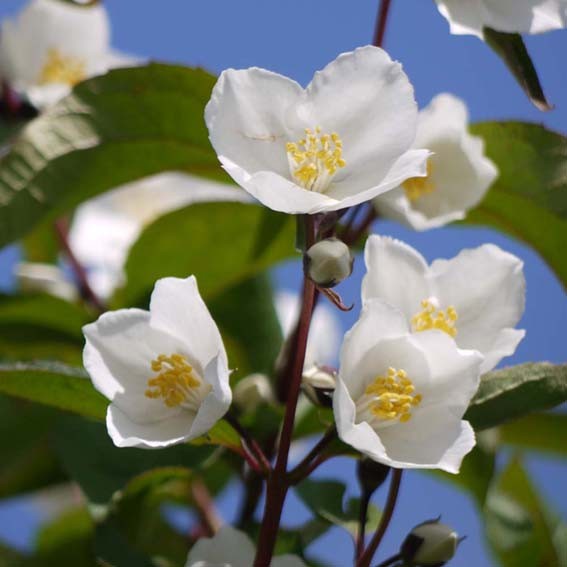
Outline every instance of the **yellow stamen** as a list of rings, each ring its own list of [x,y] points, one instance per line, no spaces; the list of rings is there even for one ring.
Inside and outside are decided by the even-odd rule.
[[[408,199],[413,202],[425,195],[432,193],[435,189],[435,185],[431,179],[431,177],[433,170],[431,159],[429,159],[427,163],[427,175],[424,177],[416,177],[406,180],[402,185]]]
[[[149,388],[145,391],[145,396],[152,399],[162,398],[166,406],[171,407],[175,407],[185,402],[191,394],[191,390],[198,388],[201,384],[200,380],[194,376],[192,367],[188,364],[187,360],[183,355],[173,354],[169,356],[161,354],[156,359],[151,361],[151,368],[153,372],[159,373],[157,376],[148,380],[148,384]]]
[[[41,71],[38,84],[43,85],[55,83],[60,83],[73,86],[86,78],[86,66],[83,60],[77,57],[64,55],[56,48],[48,49],[46,61]]]
[[[435,305],[431,301],[426,299],[421,302],[423,310],[415,315],[411,320],[413,331],[417,332],[435,329],[441,330],[453,337],[457,336],[457,331],[456,324],[458,317],[457,313],[454,307],[450,306],[444,311],[440,309],[436,309]]]
[[[363,401],[369,401],[369,409],[372,415],[380,420],[388,421],[397,419],[399,422],[404,423],[410,420],[412,416],[411,412],[412,408],[418,406],[422,400],[422,396],[415,393],[415,386],[404,370],[399,370],[390,367],[386,376],[377,376],[372,383],[367,386],[364,393]]]
[[[292,174],[301,186],[306,189],[321,192],[326,189],[337,170],[346,166],[346,162],[342,156],[342,141],[337,133],[327,134],[321,134],[321,128],[305,129],[305,138],[300,140],[296,143],[290,142],[285,145]]]

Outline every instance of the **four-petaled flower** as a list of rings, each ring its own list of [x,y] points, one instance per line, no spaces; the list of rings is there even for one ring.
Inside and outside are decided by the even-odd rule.
[[[418,177],[405,181],[401,186],[378,197],[374,201],[376,209],[382,216],[395,219],[417,230],[422,230],[439,227],[453,221],[465,218],[467,211],[479,203],[497,176],[498,172],[493,162],[484,155],[484,141],[468,132],[468,115],[466,106],[461,100],[449,94],[441,94],[434,98],[419,114],[417,134],[413,147],[422,147],[432,151],[433,155],[428,159],[427,177]]]
[[[438,329],[454,339],[460,348],[479,351],[484,357],[481,372],[486,372],[495,367],[502,358],[513,354],[526,332],[514,328],[523,314],[525,303],[525,285],[522,260],[490,243],[474,249],[464,250],[452,260],[436,260],[430,267],[421,255],[408,245],[394,239],[373,235],[366,241],[365,256],[367,272],[362,285],[362,301],[380,299],[400,309],[412,331],[417,333],[432,329]]]
[[[461,419],[478,387],[482,357],[478,352],[458,349],[454,341],[448,334],[438,330],[411,333],[406,319],[401,311],[379,300],[370,300],[364,306],[360,319],[345,336],[340,356],[340,366],[333,402],[334,414],[339,437],[357,450],[378,462],[397,468],[437,468],[457,474],[463,457],[475,446],[475,436],[470,424]]]
[[[18,93],[25,94],[32,104],[40,109],[51,105],[70,92],[74,85],[88,78],[105,72],[111,68],[136,64],[137,59],[116,52],[110,48],[110,27],[107,13],[102,4],[80,6],[55,0],[31,0],[15,20],[3,20],[0,38],[0,63],[3,79]]]
[[[84,365],[96,388],[111,401],[107,413],[107,426],[109,434],[117,446],[153,448],[163,447],[193,439],[207,432],[228,410],[232,398],[226,352],[217,327],[199,294],[194,276],[185,279],[169,278],[158,280],[152,293],[149,312],[139,309],[123,309],[103,314],[97,321],[82,328],[87,339],[83,357]]]
[[[236,182],[265,205],[277,211],[310,214],[340,209],[361,203],[398,186],[407,179],[425,175],[428,151],[411,149],[416,133],[417,110],[412,87],[400,64],[392,61],[384,50],[369,46],[341,55],[316,75],[305,90],[292,79],[261,69],[226,70],[220,76],[205,111],[211,141],[223,166]]]
[[[483,28],[488,27],[503,32],[536,34],[567,27],[567,0],[436,0],[440,12],[449,21],[451,33],[459,35],[474,35],[483,39]]]
[[[193,547],[189,553],[185,567],[250,567],[254,564],[255,550],[254,544],[246,534],[228,525],[224,525],[213,538],[201,538]],[[270,563],[270,567],[306,567],[304,562],[299,557],[289,554],[274,557]]]

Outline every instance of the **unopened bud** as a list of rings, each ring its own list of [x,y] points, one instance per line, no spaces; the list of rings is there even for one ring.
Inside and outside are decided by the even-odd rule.
[[[309,278],[318,285],[324,287],[333,287],[348,277],[352,274],[353,263],[354,259],[347,245],[337,238],[328,238],[315,244],[308,249],[304,256],[304,269]]]
[[[77,293],[76,289],[66,278],[62,270],[58,267],[52,264],[31,262],[21,262],[15,267],[14,272],[19,288],[24,293],[46,293],[70,301],[77,300]]]
[[[336,385],[336,371],[330,367],[314,365],[303,370],[302,379],[302,388],[304,392],[315,405],[326,407],[331,407],[333,395]]]
[[[271,384],[267,376],[259,373],[255,373],[244,378],[236,384],[233,390],[234,401],[240,410],[244,412],[253,411],[263,403],[270,403],[274,400],[274,396]]]
[[[386,480],[391,469],[389,466],[376,462],[366,457],[362,457],[358,462],[357,469],[357,477],[363,494],[372,495]]]
[[[437,519],[425,522],[415,527],[406,538],[401,546],[400,553],[407,565],[418,567],[441,567],[454,557],[459,541],[458,534],[450,527],[441,523]]]

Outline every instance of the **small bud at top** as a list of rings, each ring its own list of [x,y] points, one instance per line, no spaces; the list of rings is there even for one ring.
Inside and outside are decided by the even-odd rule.
[[[454,557],[459,541],[458,535],[450,526],[440,523],[438,519],[425,522],[413,528],[402,544],[400,553],[407,565],[418,567],[441,567]]]
[[[305,254],[304,259],[304,270],[308,277],[318,285],[325,287],[333,287],[351,275],[354,260],[347,245],[340,240],[335,238],[328,238],[317,243],[310,247]]]
[[[236,384],[233,390],[234,401],[238,408],[244,412],[253,411],[263,403],[271,403],[274,399],[273,390],[268,377],[263,374],[255,373],[244,378]]]
[[[336,370],[326,366],[313,365],[311,367],[304,369],[302,377],[302,388],[305,393],[313,404],[326,407],[331,407],[333,394],[336,386]]]
[[[386,465],[376,462],[366,457],[362,457],[358,462],[357,469],[357,477],[363,493],[369,496],[373,494],[386,480],[390,471],[390,467]]]

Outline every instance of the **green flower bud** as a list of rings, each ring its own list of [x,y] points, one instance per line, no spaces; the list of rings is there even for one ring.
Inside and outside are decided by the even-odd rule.
[[[324,287],[333,287],[348,277],[352,274],[353,263],[354,259],[347,245],[337,238],[328,238],[315,244],[308,249],[304,256],[304,268],[305,272],[310,279],[318,285]]]
[[[401,546],[400,553],[406,564],[415,567],[441,567],[454,557],[459,541],[458,534],[450,527],[441,523],[437,519],[425,522],[416,526],[405,539]]]
[[[302,377],[302,387],[303,391],[314,405],[326,407],[332,407],[332,401],[333,395],[336,385],[336,370],[326,366],[313,365],[311,367],[304,369]]]
[[[273,389],[267,376],[259,373],[255,373],[244,378],[235,385],[233,392],[234,402],[239,409],[244,412],[252,412],[263,403],[271,403],[274,399]]]

